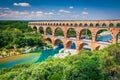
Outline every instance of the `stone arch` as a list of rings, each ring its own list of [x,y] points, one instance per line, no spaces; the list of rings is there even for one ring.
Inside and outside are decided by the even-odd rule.
[[[34,31],[37,31],[37,27],[35,25],[33,28]]]
[[[100,48],[100,46],[97,46],[97,48],[96,46],[94,50],[99,50]]]
[[[120,23],[117,23],[116,27],[120,28]]]
[[[69,26],[69,23],[66,23],[66,26]]]
[[[71,23],[70,26],[73,26],[73,23]]]
[[[104,24],[103,22],[102,27],[106,27],[107,26],[105,22]]]
[[[67,41],[66,45],[65,43],[67,49],[76,49],[76,44],[76,43],[70,40],[71,41]],[[73,44],[75,45],[75,48],[72,47],[72,43]]]
[[[57,46],[59,48],[64,48],[64,44],[62,40],[58,39],[57,38],[54,42],[54,46]]]
[[[96,32],[95,39],[97,41],[107,42],[111,43],[112,41],[112,35],[110,31],[111,30],[104,29],[100,29]]]
[[[74,26],[78,26],[77,22],[76,24],[75,22]]]
[[[56,27],[57,26],[60,24],[56,23]]]
[[[84,27],[88,27],[88,24],[86,23],[85,22]]]
[[[68,38],[72,37],[76,37],[77,36],[76,31],[74,28],[69,28],[67,31],[67,36]]]
[[[63,28],[57,27],[54,32],[54,35],[57,36],[64,36],[64,33],[62,29]]]
[[[115,26],[113,25],[115,24],[111,23],[110,22],[109,27],[113,28]]]
[[[60,26],[62,26],[61,22],[59,25]]]
[[[97,22],[95,26],[98,27],[101,25],[98,23]]]
[[[65,26],[65,23],[63,23],[63,26]]]
[[[43,27],[39,27],[39,32],[42,34],[44,34],[44,31]]]
[[[82,22],[81,24],[80,22],[79,26],[83,26]]]
[[[84,43],[80,43],[77,50],[79,51],[83,49]]]
[[[80,31],[79,38],[82,39],[87,39],[91,40],[92,38],[92,33],[90,29],[83,29]]]
[[[93,23],[90,23],[90,27],[93,27],[94,26]]]
[[[52,39],[48,37],[45,39],[46,44],[47,43],[51,43],[52,45]]]
[[[51,27],[47,27],[46,30],[46,34],[48,35],[52,35],[52,31]]]

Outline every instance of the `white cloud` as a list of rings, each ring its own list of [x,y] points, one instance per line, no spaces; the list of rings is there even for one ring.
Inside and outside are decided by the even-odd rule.
[[[75,7],[71,6],[68,8],[72,9]]]
[[[40,11],[35,12],[38,14],[42,14],[44,12]]]
[[[89,13],[84,11],[82,13],[83,15],[87,15]]]
[[[53,12],[49,12],[44,14],[49,15],[55,14]]]
[[[13,3],[14,6],[18,6],[25,7],[29,7],[31,5],[28,3],[23,2],[25,3]]]
[[[61,9],[60,11],[59,9],[59,12],[66,13],[70,13],[70,11],[65,10]]]

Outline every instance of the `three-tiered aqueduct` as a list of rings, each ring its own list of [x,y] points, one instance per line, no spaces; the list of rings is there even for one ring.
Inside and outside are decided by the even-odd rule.
[[[71,20],[73,21],[43,21],[29,22],[28,25],[29,26],[32,28],[36,29],[38,33],[39,32],[42,31],[39,29],[43,29],[44,33],[43,33],[46,40],[49,40],[52,44],[54,47],[59,39],[60,40],[64,43],[63,44],[65,49],[68,48],[70,48],[70,45],[74,42],[76,46],[76,50],[78,51],[82,49],[84,45],[84,43],[87,43],[89,47],[93,50],[99,50],[101,46],[105,46],[104,47],[110,44],[114,44],[117,43],[118,35],[120,32],[120,20],[93,20],[81,21],[77,21]],[[110,31],[112,38],[112,39],[111,43],[102,43],[96,40],[97,35],[98,31],[100,31],[101,30],[105,30]],[[84,40],[80,38],[81,36],[81,32],[86,29],[87,29],[91,32],[92,36],[92,40]],[[74,29],[76,33],[76,37],[74,38],[69,38],[67,33],[69,29]],[[63,37],[55,36],[55,33],[57,29],[61,29],[62,30],[64,35]],[[47,29],[50,28],[51,28],[52,34],[50,35],[47,34]]]

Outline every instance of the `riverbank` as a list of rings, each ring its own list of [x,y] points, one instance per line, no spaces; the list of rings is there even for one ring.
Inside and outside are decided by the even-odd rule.
[[[0,68],[5,68],[13,66],[17,64],[22,64],[29,63],[33,63],[38,60],[38,59],[41,54],[41,52],[34,52],[32,53],[22,54],[11,56],[5,58],[1,58],[0,61]]]

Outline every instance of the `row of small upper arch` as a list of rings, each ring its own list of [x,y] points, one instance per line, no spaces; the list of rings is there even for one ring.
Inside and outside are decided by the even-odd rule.
[[[96,24],[90,23],[91,24],[83,23],[85,24],[81,23],[77,24],[79,23],[29,23],[29,25],[40,25],[53,26],[85,26],[85,27],[89,26],[94,27],[92,26],[100,27],[98,26],[107,27],[120,27],[120,23],[115,24],[113,23],[108,24],[104,23],[103,24],[97,23]]]

